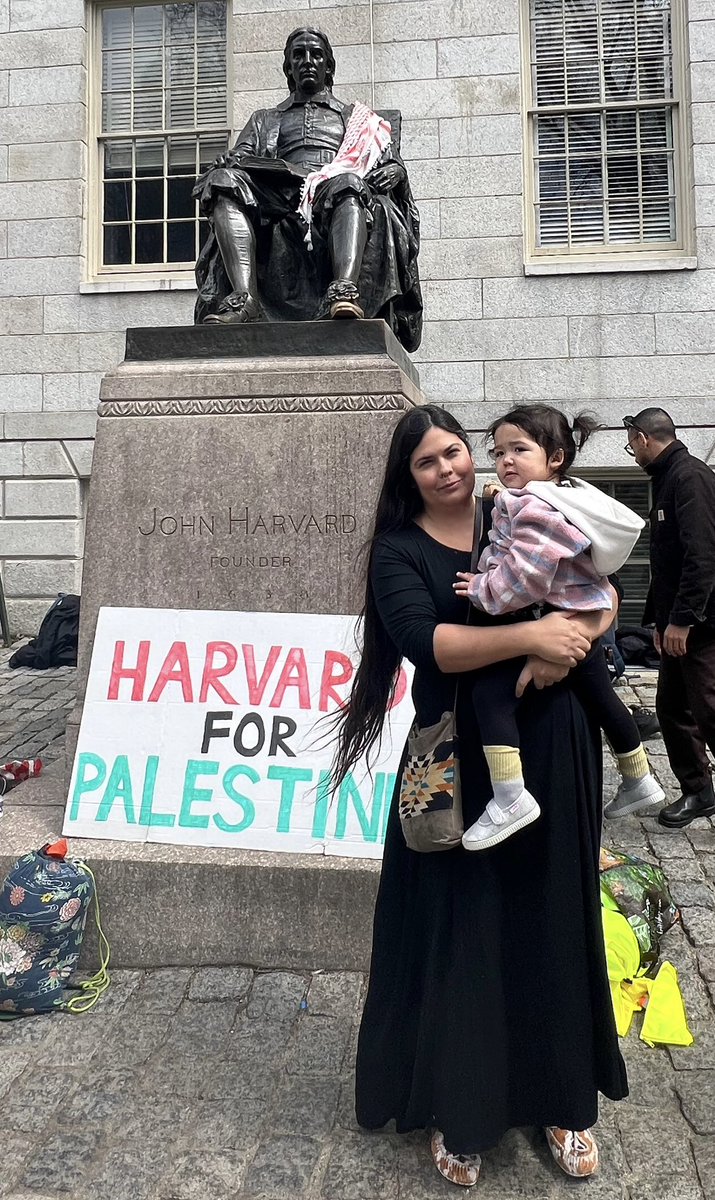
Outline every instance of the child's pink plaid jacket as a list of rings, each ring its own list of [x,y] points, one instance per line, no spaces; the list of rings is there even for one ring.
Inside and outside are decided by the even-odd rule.
[[[489,546],[482,553],[478,566],[478,572],[470,582],[468,592],[471,602],[492,615],[514,612],[536,603],[545,602],[558,609],[582,611],[611,609],[611,596],[607,579],[596,571],[590,556],[591,540],[549,503],[525,489],[505,489],[496,495]]]

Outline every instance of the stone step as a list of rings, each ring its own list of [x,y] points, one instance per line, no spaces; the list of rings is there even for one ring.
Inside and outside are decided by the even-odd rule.
[[[86,860],[96,875],[103,928],[110,943],[114,967],[145,969],[165,966],[246,965],[264,968],[365,971],[369,964],[372,917],[380,864],[372,860],[74,838],[70,844],[71,853]],[[61,836],[66,788],[59,763],[37,779],[25,782],[6,797],[4,817],[0,818],[0,880],[18,856]],[[85,967],[97,952],[94,922],[89,920]]]

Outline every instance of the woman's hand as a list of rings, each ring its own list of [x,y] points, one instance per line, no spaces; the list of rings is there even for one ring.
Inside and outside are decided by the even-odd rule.
[[[516,687],[516,696],[520,699],[530,682],[538,691],[560,681],[566,677],[569,671],[568,667],[558,665],[535,656],[529,656],[526,663],[519,676]]]
[[[557,612],[553,612],[530,624],[529,629],[533,644],[530,654],[563,668],[570,669],[585,658],[589,651],[591,644],[590,640],[581,630],[576,622]]]

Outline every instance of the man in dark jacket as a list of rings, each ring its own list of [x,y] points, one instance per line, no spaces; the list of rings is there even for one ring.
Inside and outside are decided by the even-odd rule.
[[[649,408],[623,420],[628,432],[628,450],[652,479],[653,495],[650,517],[650,559],[652,579],[643,623],[655,623],[655,644],[661,655],[656,707],[669,760],[683,794],[659,813],[659,823],[668,828],[682,828],[701,816],[715,815],[715,795],[705,746],[715,753],[715,473],[678,441],[671,416],[661,408]]]

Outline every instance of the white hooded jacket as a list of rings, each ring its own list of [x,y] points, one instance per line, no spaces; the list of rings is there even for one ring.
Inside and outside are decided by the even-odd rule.
[[[646,522],[632,510],[583,479],[571,476],[561,484],[550,481],[533,481],[527,484],[525,490],[534,494],[563,514],[567,520],[583,533],[591,541],[591,558],[596,571],[605,576],[618,571],[628,558]]]

